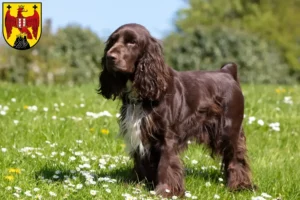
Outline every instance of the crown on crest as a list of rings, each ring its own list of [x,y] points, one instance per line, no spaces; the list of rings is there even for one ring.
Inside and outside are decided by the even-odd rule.
[[[19,5],[19,9],[20,8],[24,9],[24,5]]]

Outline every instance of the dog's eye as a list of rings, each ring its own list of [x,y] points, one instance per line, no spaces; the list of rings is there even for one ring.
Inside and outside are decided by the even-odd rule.
[[[129,40],[131,41],[127,41],[127,45],[129,46],[133,46],[137,44],[138,43],[134,40]]]

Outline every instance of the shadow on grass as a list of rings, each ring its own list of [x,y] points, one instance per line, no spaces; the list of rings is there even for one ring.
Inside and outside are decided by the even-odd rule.
[[[124,167],[103,171],[88,172],[88,174],[94,178],[92,179],[96,181],[102,178],[109,178],[109,180],[114,180],[119,183],[126,185],[133,185],[139,187],[144,187],[149,190],[154,190],[154,184],[145,181],[141,181],[137,180],[137,177],[130,166]],[[35,178],[40,181],[44,181],[48,183],[61,182],[61,183],[68,179],[72,179],[76,177],[76,179],[80,181],[80,183],[85,184],[86,182],[86,178],[82,173],[86,170],[78,171],[68,169],[64,169],[62,166],[53,167],[45,166],[35,173]],[[191,168],[187,168],[185,171],[185,178],[190,178],[203,180],[204,183],[208,181],[214,183],[220,183],[219,178],[223,176],[219,171],[214,169],[200,170]]]
[[[220,183],[219,177],[223,179],[224,176],[223,175],[220,171],[221,170],[213,169],[204,169],[206,170],[199,169],[187,168],[186,167],[185,172],[186,177],[192,177],[190,178],[200,179],[206,182],[208,181],[214,183]]]

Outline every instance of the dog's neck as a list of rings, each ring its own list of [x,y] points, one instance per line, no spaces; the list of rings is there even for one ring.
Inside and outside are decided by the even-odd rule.
[[[140,99],[136,90],[133,85],[133,82],[130,80],[128,80],[126,84],[126,90],[125,94],[129,103],[135,104],[140,102],[142,101],[141,97]]]

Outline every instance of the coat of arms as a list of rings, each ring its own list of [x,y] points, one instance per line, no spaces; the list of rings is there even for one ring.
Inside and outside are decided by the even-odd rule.
[[[41,36],[42,21],[41,18],[42,3],[38,2],[27,2],[29,3],[21,2],[4,2],[2,5],[3,16],[2,17],[3,21],[2,22],[3,25],[2,30],[4,38],[9,45],[14,48],[19,50],[23,50],[28,49],[34,46],[39,40]]]

